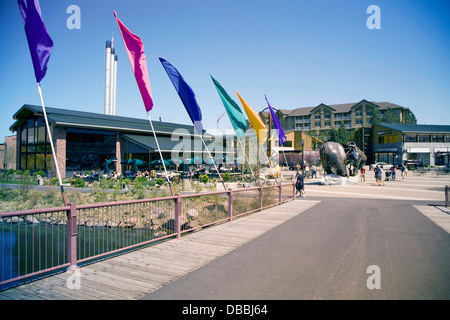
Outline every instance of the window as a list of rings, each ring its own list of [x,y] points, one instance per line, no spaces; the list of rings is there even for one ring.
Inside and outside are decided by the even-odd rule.
[[[431,142],[431,135],[419,135],[419,142]]]
[[[326,123],[325,121],[325,127],[330,127],[331,126],[331,122],[327,121]]]
[[[398,141],[398,136],[394,135],[388,135],[390,136],[385,136],[379,137],[379,142],[380,144],[397,143]]]
[[[446,135],[445,138],[445,142],[450,142],[450,135]]]
[[[325,115],[324,113],[324,118],[328,120],[331,118],[331,114],[327,113]]]
[[[433,135],[432,138],[432,142],[444,142],[444,136],[442,135]]]
[[[417,135],[407,134],[405,134],[405,142],[417,142],[418,140]]]
[[[362,117],[362,111],[356,111],[356,117]]]
[[[66,171],[73,171],[98,170],[103,168],[103,163],[108,159],[115,157],[116,147],[116,140],[115,133],[92,130],[84,130],[67,128],[66,137]]]
[[[315,122],[315,127],[320,127],[320,122]]]
[[[315,117],[316,120],[320,120],[320,114],[316,114]]]
[[[32,118],[27,120],[25,124],[22,125],[20,132],[20,139],[21,143],[20,152],[20,159],[19,168],[22,170],[47,170],[50,165],[52,157],[50,145],[48,142],[47,133],[44,123],[40,118]]]
[[[363,123],[363,121],[361,120],[356,120],[356,125],[362,125]]]

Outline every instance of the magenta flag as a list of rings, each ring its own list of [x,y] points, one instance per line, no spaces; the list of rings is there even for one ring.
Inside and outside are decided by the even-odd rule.
[[[18,0],[18,3],[28,42],[30,52],[32,60],[37,83],[40,83],[46,74],[47,66],[53,47],[53,42],[47,31],[47,30],[41,16],[40,6],[38,0]]]
[[[151,110],[153,106],[153,101],[152,97],[150,84],[147,67],[146,58],[144,52],[144,46],[142,40],[136,35],[130,32],[128,28],[121,22],[117,16],[116,12],[114,10],[114,15],[117,21],[122,37],[123,38],[131,66],[137,82],[141,95],[143,99],[144,105],[147,112]]]

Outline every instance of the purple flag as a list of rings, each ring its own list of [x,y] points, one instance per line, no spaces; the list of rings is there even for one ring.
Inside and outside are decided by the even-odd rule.
[[[272,119],[274,126],[278,131],[278,135],[280,146],[281,147],[284,143],[286,139],[286,137],[283,129],[277,117],[268,100],[266,96],[265,97],[265,98],[269,107],[272,118]]]
[[[21,14],[33,63],[37,84],[44,78],[47,69],[47,65],[53,46],[53,42],[47,31],[41,16],[40,6],[38,0],[18,0],[19,7]]]

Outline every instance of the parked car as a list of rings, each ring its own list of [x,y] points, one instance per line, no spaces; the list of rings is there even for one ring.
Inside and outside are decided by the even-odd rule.
[[[378,163],[374,164],[374,167],[377,166],[381,167],[383,170],[390,169],[392,169],[390,168],[394,166],[393,165],[385,163],[386,162],[376,162]]]
[[[413,168],[416,169],[420,167],[423,167],[423,162],[419,160],[406,160],[405,159],[404,164]]]

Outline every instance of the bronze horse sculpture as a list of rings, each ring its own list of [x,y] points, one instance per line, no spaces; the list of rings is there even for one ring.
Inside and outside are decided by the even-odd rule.
[[[350,142],[345,146],[336,142],[325,142],[320,149],[320,160],[324,169],[327,174],[334,174],[341,176],[356,175],[359,169],[360,169],[365,165],[367,158],[365,154],[358,148],[354,142]]]

